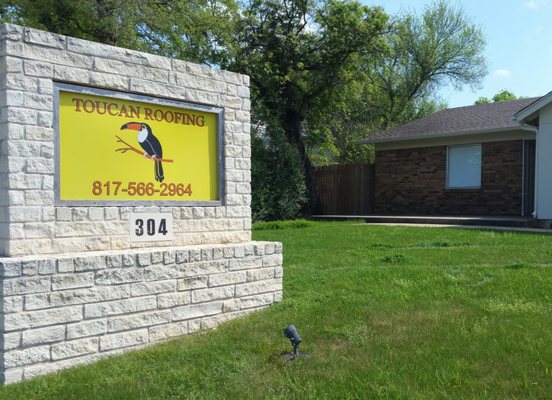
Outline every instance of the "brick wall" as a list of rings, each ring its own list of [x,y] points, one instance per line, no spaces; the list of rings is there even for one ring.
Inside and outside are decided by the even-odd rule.
[[[415,215],[520,215],[522,198],[522,140],[482,143],[482,172],[480,189],[446,189],[446,163],[447,151],[446,146],[377,151],[376,156],[376,168],[375,213],[380,214]]]

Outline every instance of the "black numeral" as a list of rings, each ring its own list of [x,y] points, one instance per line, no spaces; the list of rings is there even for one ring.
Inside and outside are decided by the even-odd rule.
[[[137,227],[135,231],[137,237],[138,236],[142,236],[144,232],[143,225],[143,220],[141,219],[137,219],[135,222],[135,223]]]
[[[146,222],[146,234],[149,236],[154,236],[156,233],[156,224],[154,219],[148,219]],[[135,230],[136,236],[140,236],[144,235],[144,219],[136,219],[135,222],[136,228]],[[164,236],[168,234],[166,219],[164,218],[159,221],[159,228],[157,233],[162,234]]]

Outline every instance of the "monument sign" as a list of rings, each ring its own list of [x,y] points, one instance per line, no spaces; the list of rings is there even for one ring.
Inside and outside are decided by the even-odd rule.
[[[15,382],[210,327],[266,307],[282,299],[282,247],[280,243],[251,241],[251,174],[249,77],[238,74],[171,59],[3,23],[0,27],[0,249],[1,311],[0,337],[3,343],[0,370],[3,383]]]

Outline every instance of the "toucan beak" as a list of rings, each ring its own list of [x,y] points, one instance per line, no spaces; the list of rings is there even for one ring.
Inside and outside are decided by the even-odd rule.
[[[126,124],[125,124],[122,126],[121,126],[120,130],[126,129],[130,129],[138,131],[142,130],[141,129],[141,123],[131,122]]]

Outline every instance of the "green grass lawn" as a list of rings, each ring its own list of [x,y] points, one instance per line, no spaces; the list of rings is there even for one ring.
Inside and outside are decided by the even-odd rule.
[[[499,399],[552,398],[552,235],[460,229],[370,226],[351,223],[313,223],[305,227],[255,231],[254,240],[281,240],[284,244],[284,301],[264,311],[224,325],[213,331],[192,335],[139,351],[0,389],[0,399],[264,399],[364,399],[377,398],[440,399],[444,398],[473,399],[495,398]],[[292,348],[282,331],[290,322],[296,325],[303,339],[300,349],[309,353],[309,357],[285,363],[281,355]]]

